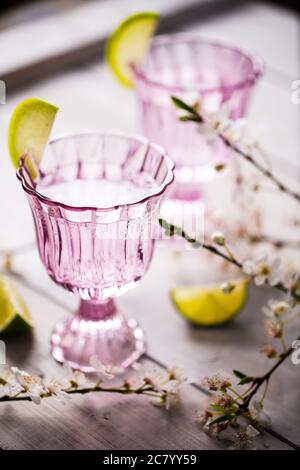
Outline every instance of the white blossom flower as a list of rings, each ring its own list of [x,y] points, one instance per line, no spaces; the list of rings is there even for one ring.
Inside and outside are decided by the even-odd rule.
[[[232,119],[228,118],[226,119],[225,119],[219,124],[218,129],[221,134],[232,144],[234,144],[238,143],[241,138],[241,130],[238,121],[233,121]]]
[[[1,365],[3,366],[0,366],[0,378],[3,383],[3,385],[7,383],[10,383],[15,381],[15,376],[11,368],[5,365]]]
[[[159,391],[163,388],[163,384],[166,380],[166,378],[159,369],[158,369],[154,367],[147,370],[145,376],[145,381],[146,381],[154,387],[152,388],[154,388]]]
[[[180,389],[180,382],[176,380],[170,380],[164,387],[166,394],[165,393],[164,405],[167,410],[171,408],[171,407],[175,407],[179,406],[181,400]]]
[[[44,385],[46,392],[59,399],[61,399],[70,398],[70,397],[65,391],[69,384],[67,384],[62,381],[55,379],[53,379],[48,382],[44,382]]]
[[[77,370],[73,370],[70,366],[69,364],[65,363],[63,367],[66,374],[68,378],[69,384],[73,387],[79,387],[87,384],[87,378],[83,372]]]
[[[20,370],[15,370],[15,376],[18,383],[22,388],[24,392],[27,392],[31,400],[36,404],[40,404],[41,398],[45,391],[42,380],[37,376],[31,375],[24,371]]]
[[[220,394],[218,395],[216,395],[212,398],[211,405],[219,405],[224,408],[228,407],[228,406],[232,405],[233,401],[233,398],[228,395]]]
[[[267,319],[269,320],[265,320],[264,325],[267,336],[274,338],[279,338],[282,336],[283,326],[281,322],[275,319]]]
[[[169,379],[177,381],[180,385],[181,384],[189,382],[188,376],[186,374],[183,367],[176,365],[172,365],[172,366],[168,368]]]
[[[99,359],[95,356],[93,356],[90,361],[91,366],[95,369],[95,373],[99,379],[105,380],[109,380],[114,378],[114,377],[123,373],[124,373],[124,368],[116,366],[108,365],[103,365]]]
[[[299,289],[300,291],[299,279],[300,281],[300,273],[292,266],[286,266],[284,271],[282,275],[282,282],[286,289],[290,290],[294,289],[297,285],[298,282]]]
[[[219,138],[217,132],[215,128],[211,126],[208,122],[203,121],[203,122],[198,123],[197,129],[200,134],[205,137],[207,142],[209,145],[213,145],[218,139]]]
[[[218,141],[219,137],[218,132],[219,128],[224,121],[228,119],[229,113],[229,107],[228,103],[223,103],[219,110],[214,112],[209,112],[202,110],[203,118],[203,122],[198,124],[198,130],[201,135],[205,136],[207,143],[211,145]]]
[[[156,400],[152,402],[155,406],[163,407],[167,410],[168,410],[172,407],[178,407],[180,403],[181,399],[180,390],[181,383],[176,380],[170,380],[166,382],[162,386],[161,390],[156,389],[156,390],[161,392],[161,395],[160,400]]]
[[[10,388],[8,384],[2,385],[4,384],[0,384],[0,398],[5,397],[9,397],[10,395]]]
[[[204,387],[210,390],[215,391],[225,389],[231,386],[232,385],[230,379],[222,376],[221,374],[215,374],[215,375],[208,377],[209,376],[204,377],[201,383],[203,387]]]
[[[252,148],[257,147],[259,142],[259,138],[258,134],[251,128],[248,121],[244,118],[234,120],[226,118],[221,121],[218,127],[219,132],[233,145],[238,145],[241,147],[245,147],[248,149]]]
[[[279,258],[276,258],[269,263],[266,254],[257,259],[257,261],[250,260],[246,260],[243,264],[242,268],[245,273],[246,274],[254,278],[255,284],[259,286],[267,283],[271,286],[275,286],[276,284],[280,282],[280,262]]]
[[[209,123],[211,127],[215,129],[219,128],[219,127],[223,122],[229,118],[230,111],[228,102],[224,102],[221,106],[219,110],[215,112],[207,112],[206,115],[206,119]]]
[[[195,417],[195,421],[200,424],[205,425],[210,418],[212,417],[212,413],[207,408],[203,410],[200,410],[196,411]]]
[[[8,396],[11,397],[11,398],[24,392],[24,388],[17,382],[16,382],[8,385]]]
[[[271,299],[268,301],[268,305],[263,307],[262,310],[265,315],[270,318],[278,317],[287,313],[291,310],[291,305],[286,301],[278,301]]]

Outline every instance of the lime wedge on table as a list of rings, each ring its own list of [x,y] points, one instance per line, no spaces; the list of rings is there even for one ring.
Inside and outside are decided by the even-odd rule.
[[[25,100],[18,104],[13,113],[10,121],[8,133],[8,143],[10,155],[14,166],[18,168],[20,156],[21,157],[27,154],[31,156],[38,168],[40,162],[51,131],[52,127],[58,108],[50,103],[35,98],[31,98]]]
[[[154,33],[159,18],[159,14],[152,12],[140,12],[132,15],[125,19],[113,33],[108,40],[106,47],[106,60],[116,78],[126,87],[133,87],[133,72],[129,64],[140,64],[146,55],[148,46],[151,38]]]
[[[230,282],[236,287],[228,294],[224,293],[219,285],[197,286],[187,286],[177,287],[170,290],[170,296],[174,305],[181,315],[191,322],[198,325],[205,326],[215,326],[226,322],[232,319],[241,309],[245,303],[247,297],[248,287],[248,281],[243,279]]]
[[[31,330],[33,324],[31,316],[23,299],[9,278],[0,274],[0,335],[16,334]]]

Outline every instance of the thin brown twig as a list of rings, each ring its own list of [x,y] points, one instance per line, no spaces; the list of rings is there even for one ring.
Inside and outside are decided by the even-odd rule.
[[[103,387],[99,386],[93,387],[80,388],[72,389],[67,389],[61,390],[65,393],[69,395],[78,394],[87,394],[92,392],[96,392],[115,393],[125,395],[133,394],[138,395],[148,395],[153,397],[160,398],[162,393],[151,386],[149,386],[146,388],[137,388],[133,389],[125,387],[119,387],[121,388],[113,387]],[[29,395],[25,395],[12,396],[14,397],[5,396],[0,398],[0,402],[25,401],[32,401]],[[43,400],[43,398],[48,398],[56,396],[51,393],[45,393],[40,396]]]
[[[290,188],[286,185],[278,178],[274,175],[270,169],[265,167],[252,157],[252,155],[243,150],[235,144],[230,141],[226,136],[219,128],[219,123],[215,126],[211,124],[207,118],[199,113],[197,109],[197,105],[191,106],[186,103],[180,99],[174,96],[171,97],[171,98],[175,106],[183,111],[188,114],[180,118],[184,122],[191,121],[200,124],[205,124],[211,127],[211,131],[215,131],[220,140],[229,148],[239,155],[246,161],[253,165],[256,169],[268,179],[273,182],[279,190],[285,193],[293,198],[298,202],[300,202],[300,194]]]
[[[279,249],[284,248],[296,249],[300,249],[300,242],[295,240],[288,240],[273,238],[273,237],[262,234],[247,234],[248,240],[249,238],[250,243],[256,244],[261,243],[268,243]]]
[[[264,383],[269,381],[271,377],[273,374],[277,369],[291,354],[294,348],[290,347],[283,353],[282,353],[279,359],[263,376],[259,377],[257,377],[254,381],[255,386],[251,389],[250,393],[243,398],[243,402],[240,406],[241,411],[243,412],[249,409],[249,405],[253,397]],[[300,337],[298,337],[297,340],[300,340]]]
[[[159,218],[159,222],[161,226],[166,232],[166,234],[172,237],[177,235],[184,239],[189,243],[195,248],[199,248],[200,247],[222,258],[227,261],[241,270],[243,270],[243,264],[233,256],[224,253],[217,248],[213,245],[201,242],[195,238],[191,237],[181,228],[173,224],[170,224],[164,219]],[[284,285],[281,281],[276,284],[271,286],[284,293],[289,293],[288,289]],[[300,301],[300,295],[296,292],[292,292],[292,296],[298,301]],[[247,276],[253,280],[255,276]]]
[[[218,132],[218,135],[225,145],[230,148],[239,155],[254,166],[256,169],[268,179],[272,181],[277,187],[281,191],[285,193],[293,198],[298,202],[300,202],[300,194],[290,188],[286,185],[278,178],[267,168],[262,165],[256,160],[248,153],[247,153],[237,146],[229,141],[221,132]]]

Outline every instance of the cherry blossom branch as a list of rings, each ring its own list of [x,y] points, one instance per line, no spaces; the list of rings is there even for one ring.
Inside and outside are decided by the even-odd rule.
[[[239,440],[246,441],[258,434],[263,428],[261,420],[261,414],[263,407],[264,400],[266,396],[270,380],[275,372],[287,358],[291,355],[293,348],[291,347],[281,354],[276,362],[263,376],[257,377],[252,377],[242,372],[236,370],[232,371],[239,381],[238,382],[239,389],[237,390],[233,384],[231,379],[224,377],[219,374],[209,377],[205,377],[202,382],[202,385],[209,390],[215,392],[207,408],[198,416],[198,420],[213,434],[218,434],[226,430],[231,430]],[[251,405],[254,398],[264,384],[265,388],[259,401],[256,405]],[[240,430],[243,423],[240,419],[241,417],[246,418],[249,424],[245,429]],[[240,388],[248,385],[246,392],[240,391]]]
[[[94,386],[90,387],[80,388],[62,388],[61,391],[64,394],[68,395],[79,394],[83,395],[94,392],[117,393],[117,394],[128,395],[132,394],[139,395],[147,395],[156,398],[160,400],[163,398],[163,394],[161,390],[156,389],[153,385],[148,384],[143,387],[132,388],[125,383],[120,387],[103,387],[99,385]],[[0,398],[0,402],[25,401],[32,401],[32,398],[28,395],[20,395],[18,394],[14,396],[4,396]],[[52,397],[55,395],[51,392],[41,393],[40,398],[43,399]]]
[[[9,367],[5,366],[0,369],[0,402],[32,401],[38,405],[45,398],[55,397],[63,400],[75,394],[79,394],[83,395],[95,392],[112,393],[126,395],[143,395],[156,399],[158,404],[168,408],[179,403],[180,399],[180,387],[187,379],[180,368],[173,366],[163,373],[155,369],[145,371],[143,376],[135,376],[134,378],[124,379],[119,386],[102,385],[105,381],[117,378],[117,374],[125,371],[111,367],[107,367],[101,364],[95,357],[92,362],[97,365],[96,374],[98,379],[95,383],[91,383],[83,373],[72,369],[65,365],[68,375],[68,379],[53,379],[49,381],[45,380],[38,376],[30,374],[15,367]],[[142,366],[136,365],[139,371]]]
[[[159,222],[161,226],[165,231],[168,236],[172,237],[177,235],[183,238],[195,248],[202,248],[209,252],[214,254],[230,263],[241,270],[245,273],[245,263],[240,262],[230,251],[230,254],[222,252],[219,248],[211,244],[206,243],[189,236],[182,228],[175,225],[169,223],[165,220],[160,218]],[[274,284],[270,284],[268,281],[268,277],[266,276],[264,284],[266,283],[280,291],[284,293],[290,293],[298,301],[300,301],[300,295],[296,287],[289,290],[280,280]],[[219,237],[215,237],[215,240],[218,245],[226,248],[225,240],[222,234],[219,234]],[[259,273],[250,274],[246,273],[249,278],[254,281]]]
[[[262,165],[249,154],[251,153],[247,153],[240,148],[236,145],[231,142],[219,131],[218,135],[225,145],[230,148],[239,155],[251,164],[262,174],[268,179],[272,181],[277,187],[281,191],[285,193],[293,198],[298,202],[300,202],[300,194],[293,190],[287,186],[278,178],[272,173],[270,169],[266,168]]]
[[[191,106],[186,103],[177,97],[173,96],[171,98],[175,106],[184,114],[180,116],[180,120],[184,122],[191,121],[202,125],[203,124],[208,127],[211,132],[215,132],[218,138],[228,147],[257,169],[260,173],[273,182],[279,190],[294,198],[298,202],[300,202],[300,194],[290,188],[272,173],[270,169],[265,167],[258,162],[250,153],[245,151],[228,137],[231,130],[231,126],[235,123],[227,122],[227,129],[222,130],[222,122],[217,118],[212,121],[206,116],[199,113],[198,108],[198,104]]]
[[[249,409],[249,405],[252,399],[264,383],[268,383],[270,379],[273,374],[277,369],[293,352],[293,348],[289,347],[285,352],[281,354],[278,360],[263,376],[255,378],[253,381],[254,388],[252,388],[250,392],[246,394],[243,398],[243,402],[240,406],[241,412]],[[299,336],[296,341],[300,340]]]
[[[267,243],[272,245],[273,247],[278,249],[287,248],[298,250],[300,249],[300,242],[293,240],[285,240],[277,238],[275,238],[262,234],[246,234],[247,238],[248,238],[250,243],[254,244],[263,243]]]

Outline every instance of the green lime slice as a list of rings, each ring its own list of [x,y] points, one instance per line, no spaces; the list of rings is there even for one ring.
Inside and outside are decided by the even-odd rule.
[[[19,158],[27,154],[34,159],[35,164],[38,168],[40,162],[51,131],[58,108],[50,103],[35,98],[31,98],[25,100],[18,104],[13,113],[10,122],[8,132],[8,146],[12,162],[16,168],[19,166]]]
[[[33,323],[32,318],[26,305],[23,299],[12,282],[9,278],[0,274],[0,335],[19,334],[32,329]]]
[[[134,79],[133,72],[129,64],[140,64],[143,60],[146,54],[150,40],[153,35],[160,17],[158,13],[152,12],[140,12],[130,16],[123,21],[113,33],[107,41],[105,54],[107,62],[116,78],[126,87],[133,87]]]
[[[236,287],[229,293],[224,293],[219,285],[199,286],[187,286],[177,287],[170,290],[170,296],[173,303],[176,308],[181,314],[185,318],[194,324],[202,326],[215,326],[230,321],[241,309],[244,305],[247,297],[248,289],[248,282],[245,278],[230,282]]]

